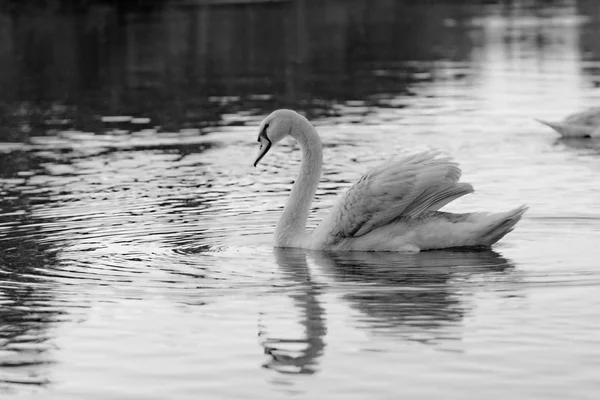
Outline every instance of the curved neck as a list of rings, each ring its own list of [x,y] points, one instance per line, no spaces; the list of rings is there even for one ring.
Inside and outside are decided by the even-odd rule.
[[[317,188],[321,174],[322,160],[322,145],[318,134],[313,126],[303,118],[294,125],[290,134],[300,145],[302,153],[302,160],[299,174],[293,186],[285,208],[276,228],[275,235],[275,245],[281,247],[300,247],[305,239],[306,235],[305,230],[311,203]]]

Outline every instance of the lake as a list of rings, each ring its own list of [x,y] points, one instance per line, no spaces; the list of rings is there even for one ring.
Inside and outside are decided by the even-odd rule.
[[[80,8],[56,0],[56,8],[18,5],[0,11],[0,351],[0,395],[4,398],[85,399],[428,399],[435,398],[596,399],[600,393],[600,140],[564,139],[533,119],[555,120],[600,103],[600,9],[595,1],[516,1],[502,5],[474,2],[355,1],[349,4],[332,0],[320,3],[299,1],[251,2],[170,1],[136,7],[97,1]],[[259,121],[280,106],[294,108],[309,116],[324,142],[324,171],[308,223],[314,227],[345,189],[370,168],[396,155],[435,148],[455,158],[475,192],[444,207],[451,212],[504,211],[526,203],[530,208],[515,230],[487,251],[437,251],[417,253],[325,252],[272,248],[271,237],[300,165],[299,146],[288,140],[274,147],[257,168],[253,167]]]

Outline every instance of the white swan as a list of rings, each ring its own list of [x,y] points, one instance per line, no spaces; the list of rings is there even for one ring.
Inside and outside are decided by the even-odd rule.
[[[552,128],[563,137],[568,138],[600,138],[600,108],[593,108],[588,110],[571,115],[561,121],[553,122],[537,119],[537,121]]]
[[[446,204],[473,191],[472,185],[458,182],[461,172],[457,164],[435,152],[424,152],[401,158],[384,164],[367,173],[344,194],[323,221],[311,232],[306,232],[306,223],[312,199],[316,191],[321,174],[322,160],[322,145],[318,133],[307,119],[291,110],[276,110],[260,123],[258,139],[260,146],[254,167],[272,147],[288,135],[299,142],[302,152],[302,161],[299,174],[275,231],[275,246],[328,250],[385,251],[417,251],[431,249],[474,246],[490,246],[512,230],[527,209],[523,206],[507,212],[489,214],[485,213],[456,214],[436,211]]]

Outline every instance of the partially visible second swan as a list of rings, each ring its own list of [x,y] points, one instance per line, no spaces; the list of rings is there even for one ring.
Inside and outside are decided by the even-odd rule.
[[[564,138],[600,138],[600,108],[593,108],[571,115],[561,121],[551,122],[537,119],[537,121],[552,128]]]
[[[276,110],[260,123],[258,140],[261,146],[253,166],[258,164],[272,146],[289,135],[301,144],[302,160],[299,174],[275,231],[275,246],[327,250],[380,251],[415,251],[459,247],[490,246],[512,230],[527,209],[523,206],[507,212],[458,214],[437,211],[442,207],[454,200],[473,191],[472,185],[458,182],[461,172],[456,163],[434,152],[423,152],[397,159],[379,166],[368,172],[343,194],[331,211],[313,231],[306,232],[306,223],[312,201],[321,175],[322,159],[322,143],[316,130],[306,118],[291,110]]]

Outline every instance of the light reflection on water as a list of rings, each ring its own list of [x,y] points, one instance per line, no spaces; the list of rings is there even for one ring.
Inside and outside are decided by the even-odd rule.
[[[464,179],[478,191],[450,205],[449,210],[503,210],[526,202],[531,208],[517,228],[489,252],[426,252],[421,254],[312,252],[271,248],[270,237],[300,162],[294,143],[279,144],[257,169],[252,168],[257,124],[268,109],[224,115],[222,126],[168,133],[149,128],[129,134],[115,130],[101,135],[77,131],[58,131],[20,143],[1,143],[0,280],[0,394],[40,394],[45,398],[196,398],[200,394],[220,398],[281,398],[282,393],[310,398],[395,398],[400,393],[412,398],[429,398],[444,393],[451,397],[519,396],[526,398],[593,398],[599,392],[600,346],[598,338],[600,206],[598,202],[599,144],[592,140],[560,140],[531,119],[561,116],[598,101],[594,69],[600,61],[583,53],[581,20],[501,15],[491,8],[489,14],[469,20],[475,33],[469,61],[439,61],[430,76],[419,71],[406,93],[379,93],[367,99],[338,103],[314,121],[325,143],[325,167],[309,224],[314,225],[342,191],[371,166],[408,149],[431,147],[445,150],[461,163]],[[414,74],[413,62],[376,70],[379,75]],[[567,13],[576,11],[565,1]]]

